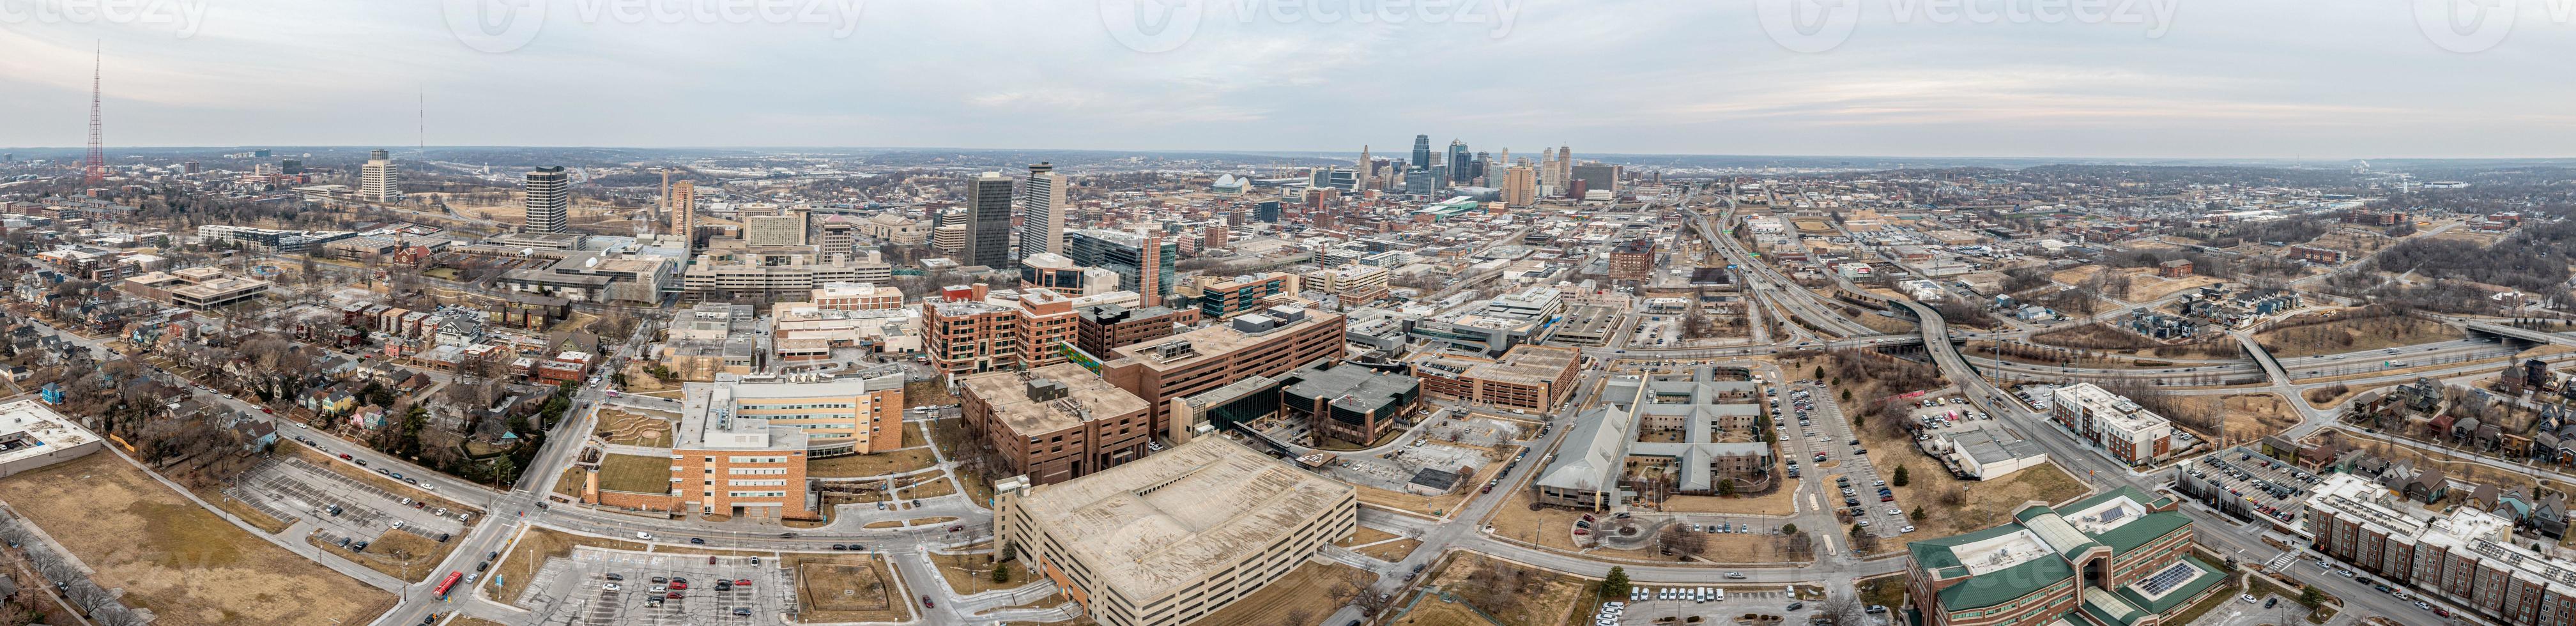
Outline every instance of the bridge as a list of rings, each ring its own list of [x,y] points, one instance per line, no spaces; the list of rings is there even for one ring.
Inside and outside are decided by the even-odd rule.
[[[2555,333],[2488,322],[2469,322],[2464,326],[2472,333],[2478,333],[2523,341],[2534,344],[2547,344],[2576,345],[2576,337]]]
[[[2238,340],[2244,351],[2256,361],[2269,379],[2280,385],[2286,385],[2294,382],[2273,355],[2249,335],[2242,333],[2232,333],[2233,337]]]

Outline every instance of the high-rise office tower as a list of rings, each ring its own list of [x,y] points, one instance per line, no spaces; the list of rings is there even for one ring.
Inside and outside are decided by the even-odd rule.
[[[1558,178],[1557,161],[1557,154],[1553,148],[1543,149],[1537,172],[1539,185],[1543,188],[1556,188],[1562,185],[1562,181]]]
[[[967,205],[968,217],[966,224],[969,229],[965,264],[1000,269],[1011,267],[1010,244],[1010,220],[1014,198],[1012,180],[998,172],[987,172],[970,181]]]
[[[671,226],[671,233],[684,241],[683,245],[693,248],[695,240],[694,225],[694,183],[688,179],[673,182],[665,196],[666,210]]]
[[[377,202],[400,202],[403,197],[399,187],[399,177],[397,168],[386,149],[371,150],[369,160],[362,166],[359,193],[360,199]]]
[[[1061,253],[1066,209],[1067,180],[1063,175],[1055,173],[1050,162],[1029,165],[1029,175],[1023,186],[1019,201],[1022,221],[1018,256],[1024,257],[1040,253]]]
[[[1570,186],[1573,178],[1573,170],[1575,162],[1572,156],[1570,146],[1562,145],[1557,149],[1557,158],[1556,162],[1557,172],[1556,177],[1560,185]]]
[[[1179,255],[1176,241],[1168,240],[1159,228],[1143,233],[1105,229],[1086,229],[1068,233],[1064,255],[1078,265],[1112,270],[1121,276],[1120,289],[1138,292],[1146,306],[1153,306],[1172,296],[1176,282],[1175,263]]]
[[[1459,140],[1454,139],[1448,148],[1448,153],[1444,163],[1448,168],[1447,181],[1456,184],[1463,184],[1472,179],[1473,167],[1468,146]]]
[[[1428,135],[1417,135],[1413,146],[1411,159],[1411,168],[1428,170],[1432,163],[1432,155]]]
[[[1525,163],[1505,168],[1503,179],[1500,185],[1501,197],[1507,207],[1522,207],[1529,206],[1537,196],[1535,169]]]
[[[538,167],[526,175],[525,227],[528,231],[548,233],[567,232],[570,175],[563,166]]]
[[[1418,169],[1406,172],[1404,176],[1404,193],[1418,196],[1429,195],[1435,191],[1434,176],[1430,170]]]
[[[1374,164],[1368,146],[1364,145],[1363,150],[1358,160],[1356,172],[1356,184],[1352,191],[1356,192],[1373,188],[1375,180],[1374,173]]]
[[[1484,152],[1477,152],[1473,161],[1472,171],[1469,176],[1469,180],[1485,178],[1488,174],[1489,167],[1493,163],[1491,154]]]

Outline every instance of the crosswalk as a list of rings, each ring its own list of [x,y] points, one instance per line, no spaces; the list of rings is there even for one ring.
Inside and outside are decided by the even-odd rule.
[[[2297,559],[2298,555],[2295,551],[2285,551],[2264,564],[2266,571],[2271,571],[2276,572],[2281,571],[2291,563]]]

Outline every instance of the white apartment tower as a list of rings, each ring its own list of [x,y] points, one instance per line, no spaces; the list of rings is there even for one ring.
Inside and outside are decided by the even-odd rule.
[[[1029,165],[1029,174],[1022,187],[1019,201],[1022,218],[1019,248],[1019,255],[1023,258],[1041,253],[1062,253],[1067,205],[1067,181],[1065,176],[1055,173],[1050,162]]]
[[[369,161],[362,166],[359,195],[362,200],[391,203],[402,201],[403,195],[399,188],[399,177],[397,167],[386,149],[371,150]]]
[[[567,232],[569,208],[569,174],[563,166],[538,167],[526,174],[525,229],[531,232],[554,233]]]

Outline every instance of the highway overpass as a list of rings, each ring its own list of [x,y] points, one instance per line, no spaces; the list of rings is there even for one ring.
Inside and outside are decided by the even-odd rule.
[[[2490,335],[2522,341],[2534,344],[2547,344],[2576,345],[2576,337],[2562,334],[2487,322],[2469,322],[2464,325],[2470,333]]]

